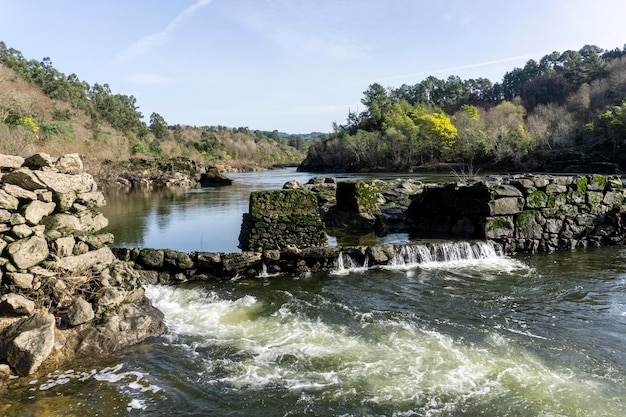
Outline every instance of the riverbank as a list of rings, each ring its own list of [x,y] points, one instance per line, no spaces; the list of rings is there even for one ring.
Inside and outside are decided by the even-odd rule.
[[[127,264],[116,259],[110,248],[114,236],[101,231],[109,223],[99,210],[105,203],[105,199],[92,176],[83,171],[83,162],[77,154],[69,154],[56,158],[41,152],[28,158],[0,155],[0,259],[1,269],[0,298],[0,361],[3,379],[13,373],[26,376],[83,358],[102,357],[165,331],[162,314],[147,300],[139,275]]]

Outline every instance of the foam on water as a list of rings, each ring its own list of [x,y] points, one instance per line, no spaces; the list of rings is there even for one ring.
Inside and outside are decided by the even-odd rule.
[[[554,368],[500,334],[488,334],[480,344],[466,342],[420,326],[413,320],[399,318],[389,319],[380,314],[355,314],[350,324],[331,323],[303,312],[302,301],[295,298],[287,299],[280,308],[270,311],[264,303],[251,296],[227,300],[208,290],[149,286],[146,293],[165,314],[172,341],[187,345],[189,350],[195,350],[205,366],[201,376],[205,384],[229,387],[234,390],[276,387],[336,401],[352,398],[358,392],[364,404],[415,404],[426,415],[433,415],[456,408],[457,403],[488,402],[517,395],[524,407],[538,410],[557,409],[564,415],[574,415],[591,407],[588,398],[603,395],[601,386],[595,380],[577,378],[571,370]]]

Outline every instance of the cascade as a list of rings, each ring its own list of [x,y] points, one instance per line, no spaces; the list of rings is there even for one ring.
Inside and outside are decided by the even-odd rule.
[[[496,259],[503,256],[502,251],[500,247],[491,242],[472,242],[462,241],[460,242],[446,242],[411,244],[403,245],[396,247],[396,252],[393,258],[388,265],[389,268],[408,268],[421,267],[450,264],[469,263]]]

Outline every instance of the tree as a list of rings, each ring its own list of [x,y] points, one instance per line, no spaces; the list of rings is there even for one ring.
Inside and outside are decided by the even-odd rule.
[[[366,106],[366,115],[371,121],[375,129],[380,129],[383,123],[385,114],[390,110],[392,104],[386,89],[381,85],[377,83],[374,83],[363,93],[365,97],[361,100],[362,104]]]
[[[160,114],[153,112],[150,117],[150,121],[149,130],[153,133],[156,138],[160,140],[166,138],[168,135],[168,126],[164,119]]]

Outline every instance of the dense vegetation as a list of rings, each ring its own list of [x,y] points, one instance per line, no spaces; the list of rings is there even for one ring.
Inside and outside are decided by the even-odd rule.
[[[301,169],[315,171],[407,170],[444,163],[456,163],[467,169],[475,168],[521,170],[552,170],[589,168],[604,163],[607,167],[626,166],[626,148],[622,145],[626,137],[626,49],[605,50],[588,44],[578,51],[553,52],[537,61],[529,60],[523,68],[516,68],[505,74],[501,83],[494,83],[484,78],[463,80],[454,75],[442,80],[431,76],[416,85],[403,85],[397,88],[385,88],[377,83],[370,85],[361,101],[365,108],[362,112],[349,112],[346,124],[334,126],[334,132],[328,140],[319,141],[311,147]]]
[[[246,127],[232,128],[221,126],[193,126],[169,125],[161,115],[152,112],[148,124],[144,121],[135,97],[113,93],[108,84],[89,84],[72,73],[68,76],[55,69],[49,57],[39,61],[25,59],[20,51],[8,47],[0,41],[0,152],[27,155],[41,150],[56,155],[67,152],[79,152],[92,161],[122,161],[133,155],[158,158],[183,156],[210,164],[240,168],[278,164],[298,163],[302,160],[310,141],[298,136],[290,136],[277,132],[252,131]]]

